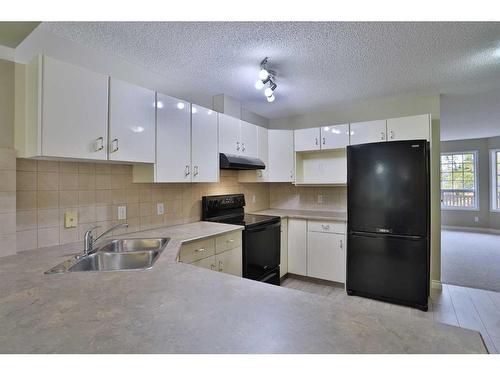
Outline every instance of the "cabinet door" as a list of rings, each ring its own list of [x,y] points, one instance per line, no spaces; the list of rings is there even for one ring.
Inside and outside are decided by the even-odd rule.
[[[245,121],[240,121],[240,131],[241,153],[242,155],[252,157],[258,157],[258,127]]]
[[[345,242],[344,235],[316,232],[307,232],[307,275],[311,277],[345,283],[345,261],[343,248]]]
[[[294,274],[306,276],[307,272],[307,257],[306,220],[298,219],[289,219],[288,226],[288,272]]]
[[[340,124],[342,125],[326,126],[321,127],[321,150],[344,148],[349,145],[349,124]]]
[[[307,151],[320,150],[320,128],[311,128],[305,129],[294,130],[294,151]]]
[[[241,150],[240,135],[240,120],[230,116],[223,114],[219,114],[219,153],[236,154],[240,154]]]
[[[389,141],[410,140],[425,139],[429,141],[430,139],[430,126],[431,120],[429,114],[405,117],[390,119],[387,120],[387,137]]]
[[[216,270],[216,257],[214,256],[209,256],[211,257],[204,258],[200,260],[190,263],[195,266],[212,270]]]
[[[358,144],[379,142],[386,141],[386,120],[375,120],[377,121],[372,121],[353,123],[350,124],[350,144],[353,145]]]
[[[231,250],[216,255],[216,267],[217,271],[242,277],[242,247],[238,247]]]
[[[181,100],[161,94],[157,94],[157,133],[156,148],[157,158],[155,166],[156,176],[156,182],[191,182],[190,122],[191,122],[190,104]]]
[[[280,278],[288,273],[288,219],[282,217],[281,222],[281,237],[280,258]]]
[[[155,92],[129,83],[112,78],[110,78],[109,113],[109,160],[151,163],[155,163]]]
[[[42,127],[41,134],[42,156],[103,160],[107,160],[108,104],[108,77],[97,73],[44,56],[43,60],[42,107]]]
[[[268,143],[269,147],[268,156],[268,162],[267,166],[268,170],[268,182],[292,182],[294,179],[294,147],[293,149],[294,133],[292,130],[270,130],[268,132]]]
[[[218,113],[206,108],[192,104],[191,137],[192,176],[192,182],[218,182],[219,176],[218,134]]]
[[[258,143],[258,153],[257,157],[264,162],[266,168],[263,170],[254,170],[240,171],[238,175],[239,182],[267,182],[269,173],[268,150],[268,129],[258,126],[257,125]]]

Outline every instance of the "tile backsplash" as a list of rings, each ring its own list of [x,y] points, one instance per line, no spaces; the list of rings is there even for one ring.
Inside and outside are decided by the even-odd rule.
[[[120,222],[117,215],[118,206],[126,206],[128,227],[127,232],[131,232],[165,226],[197,221],[201,219],[201,196],[206,195],[240,193],[244,193],[247,199],[247,212],[269,208],[269,184],[242,184],[238,182],[237,171],[221,171],[220,183],[172,184],[141,184],[132,182],[132,166],[119,164],[85,163],[62,161],[41,161],[26,159],[17,159],[17,251],[25,250],[74,242],[82,240],[84,232],[92,226],[99,225],[98,233]],[[76,211],[78,215],[78,224],[76,228],[64,229],[64,214],[68,211]],[[161,215],[156,215],[156,207],[161,201],[166,211]]]
[[[270,208],[306,210],[327,211],[347,211],[347,189],[345,186],[327,187],[300,187],[287,183],[274,183],[270,185]]]

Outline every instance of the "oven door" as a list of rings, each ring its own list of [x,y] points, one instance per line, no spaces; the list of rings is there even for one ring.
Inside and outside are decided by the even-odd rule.
[[[279,267],[280,259],[280,229],[281,223],[279,221],[275,223],[268,223],[245,229],[244,233],[243,254],[243,277],[255,280],[261,280],[273,270]]]

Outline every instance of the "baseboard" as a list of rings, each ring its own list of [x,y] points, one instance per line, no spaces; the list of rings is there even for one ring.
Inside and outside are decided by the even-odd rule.
[[[451,226],[441,226],[442,231],[443,230],[457,231],[476,232],[483,233],[496,234],[500,234],[500,229],[487,228],[481,227],[471,227]]]
[[[431,280],[431,288],[434,289],[438,290],[442,290],[442,285],[441,281],[435,280]]]

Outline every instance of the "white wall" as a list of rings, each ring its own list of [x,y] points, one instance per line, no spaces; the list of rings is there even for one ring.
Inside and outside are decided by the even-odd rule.
[[[472,94],[454,95],[441,95],[441,141],[484,138],[500,136],[500,88],[495,90]]]

